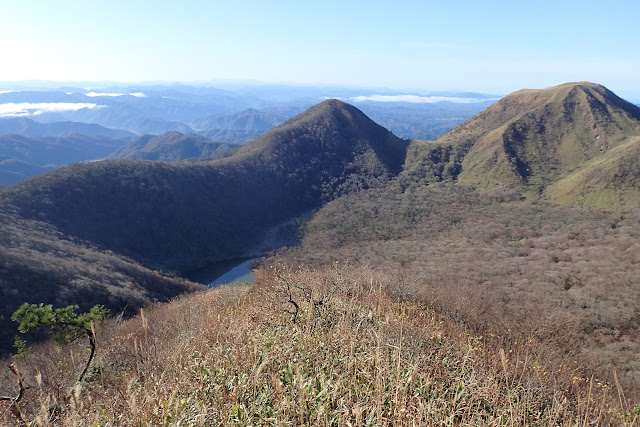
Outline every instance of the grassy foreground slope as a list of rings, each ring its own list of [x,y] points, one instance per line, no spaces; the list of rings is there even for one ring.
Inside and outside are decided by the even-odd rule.
[[[139,317],[118,324],[113,322],[98,329],[99,347],[96,365],[86,383],[74,383],[77,369],[67,351],[83,356],[81,346],[56,353],[42,346],[19,365],[31,388],[20,403],[24,419],[46,425],[509,425],[635,425],[635,411],[610,385],[585,377],[575,365],[552,354],[533,339],[513,345],[498,339],[466,333],[460,326],[419,303],[394,299],[391,295],[400,284],[395,277],[337,265],[323,272],[295,271],[279,266],[262,274],[259,284],[251,287],[224,287],[182,298],[167,305],[144,311]],[[7,425],[16,422],[15,417],[0,408],[0,420]],[[12,388],[14,377],[3,378],[3,391]]]

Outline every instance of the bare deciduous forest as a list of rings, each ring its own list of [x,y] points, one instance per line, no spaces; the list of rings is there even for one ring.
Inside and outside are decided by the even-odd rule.
[[[640,386],[639,342],[640,308],[637,303],[640,297],[637,279],[640,275],[638,230],[640,225],[640,213],[636,210],[624,214],[567,208],[548,204],[522,201],[517,193],[505,190],[482,194],[457,184],[416,185],[403,189],[399,180],[383,190],[376,189],[339,199],[328,204],[306,225],[302,246],[278,253],[269,260],[281,259],[293,265],[323,267],[335,262],[368,267],[381,272],[393,272],[397,278],[394,292],[400,297],[418,300],[459,321],[471,330],[481,334],[498,334],[509,340],[520,340],[532,337],[555,346],[589,366],[593,375],[612,380],[614,368],[629,392],[635,395]]]

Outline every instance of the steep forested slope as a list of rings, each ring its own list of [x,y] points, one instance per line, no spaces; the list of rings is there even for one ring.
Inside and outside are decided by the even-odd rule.
[[[73,254],[83,248],[92,253],[113,253],[114,259],[105,261],[105,270],[124,255],[149,268],[186,272],[215,261],[235,258],[246,254],[261,241],[268,228],[315,208],[341,194],[381,185],[400,170],[407,144],[371,121],[356,108],[337,101],[326,101],[248,144],[233,157],[211,162],[176,163],[125,160],[103,161],[71,165],[4,189],[0,193],[0,221],[5,231],[1,243],[4,250],[15,255],[5,259],[5,270],[25,272],[17,283],[13,274],[0,276],[0,287],[10,294],[18,285],[21,297],[29,295],[32,302],[56,301],[69,303],[76,302],[76,286],[91,291],[97,289],[94,282],[112,283],[111,274],[105,271],[90,281],[76,279],[95,269],[90,256],[80,257]],[[40,282],[57,268],[55,263],[43,262],[30,266],[30,254],[21,247],[37,247],[40,240],[44,241],[43,251],[56,253],[54,259],[75,259],[66,286],[72,289],[61,296],[55,291],[43,295],[44,285],[31,286],[28,281]],[[1,312],[6,322],[19,301],[4,300]],[[128,279],[114,284],[117,289],[128,286]],[[57,250],[48,249],[59,241],[65,242]],[[183,287],[163,294],[171,295],[187,289]],[[18,229],[11,225],[25,222],[30,224]],[[138,287],[140,282],[134,280],[132,286]],[[33,230],[43,230],[40,237]]]

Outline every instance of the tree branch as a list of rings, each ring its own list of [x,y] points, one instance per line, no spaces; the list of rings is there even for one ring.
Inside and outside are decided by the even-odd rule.
[[[91,363],[95,353],[96,345],[95,333],[92,327],[91,329],[88,333],[91,350],[89,357],[83,370],[78,379],[78,383],[82,381]]]
[[[18,395],[14,397],[8,396],[0,396],[0,400],[4,400],[11,401],[10,408],[13,415],[25,424],[26,424],[26,420],[24,416],[17,403],[21,400],[24,395],[26,388],[23,379],[22,375],[14,364],[10,364],[9,368],[16,376],[18,380],[19,387],[19,391]]]

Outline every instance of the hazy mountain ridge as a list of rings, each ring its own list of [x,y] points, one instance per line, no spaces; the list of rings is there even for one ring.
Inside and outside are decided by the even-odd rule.
[[[280,124],[284,121],[278,116],[251,108],[238,112],[209,116],[190,123],[200,131],[220,129],[243,130],[247,131],[258,130],[266,131]]]
[[[48,165],[42,166],[16,159],[8,159],[0,160],[0,186],[4,186],[14,184],[24,179],[45,173],[55,168],[53,165]]]
[[[18,135],[0,135],[0,155],[7,159],[11,159],[15,162],[0,164],[0,169],[8,174],[0,180],[0,184],[9,185],[44,171],[42,168],[50,169],[71,163],[105,158],[128,142],[129,138],[117,138],[105,136],[88,136],[76,134],[59,137],[50,136],[33,137]],[[20,164],[26,167],[29,163],[35,166],[27,169],[23,168],[17,175],[16,166]]]
[[[107,128],[96,124],[73,122],[63,122],[41,123],[25,117],[5,117],[0,119],[0,160],[5,160],[0,163],[0,185],[10,185],[30,177],[35,176],[60,166],[75,162],[106,158],[136,135],[124,130]]]
[[[194,132],[185,123],[207,115],[224,113],[230,110],[239,110],[260,105],[260,100],[213,88],[194,88],[175,86],[113,87],[105,87],[98,89],[89,89],[69,88],[64,91],[58,89],[45,91],[35,90],[9,92],[0,94],[0,103],[69,103],[96,104],[96,108],[87,108],[63,111],[42,111],[38,115],[29,117],[41,122],[64,121],[74,121],[92,123],[123,129],[139,134],[150,133],[165,133],[172,130],[184,132]]]
[[[86,136],[97,137],[130,138],[135,137],[134,133],[118,129],[107,128],[103,126],[95,124],[78,122],[63,122],[41,123],[25,117],[0,118],[0,135],[7,134],[17,134],[25,136],[30,136],[41,137],[46,136],[61,137],[70,136],[74,134],[81,134]]]
[[[419,104],[403,102],[386,103],[382,102],[359,102],[354,104],[373,120],[396,134],[405,138],[424,140],[435,140],[462,123],[469,118],[491,105],[494,101],[479,101],[478,102],[463,104],[448,102],[429,103]]]
[[[191,123],[194,128],[198,129],[199,134],[213,140],[232,143],[243,143],[256,138],[265,132],[282,123],[291,116],[283,118],[273,114],[253,109],[248,109],[239,112],[219,115],[209,116]]]
[[[136,139],[119,149],[109,156],[110,159],[141,159],[167,161],[178,161],[188,159],[206,157],[210,157],[220,152],[234,150],[234,146],[221,142],[213,141],[198,135],[190,134],[187,135],[174,131],[161,136],[151,135],[145,135]]]
[[[199,85],[190,86],[175,84],[141,85],[133,86],[96,84],[84,89],[60,84],[57,88],[10,85],[5,88],[14,90],[0,94],[0,103],[31,104],[50,104],[61,103],[95,105],[94,107],[65,111],[50,111],[51,105],[46,105],[36,114],[30,114],[27,109],[15,113],[44,123],[66,121],[86,122],[121,129],[138,134],[163,134],[170,131],[193,134],[197,130],[206,137],[225,142],[244,142],[256,137],[267,129],[261,121],[274,126],[327,98],[348,100],[365,99],[378,96],[390,98],[383,102],[369,101],[357,103],[369,116],[398,135],[407,138],[431,139],[441,135],[478,111],[495,97],[483,94],[452,92],[423,93],[414,91],[410,97],[433,97],[444,102],[412,103],[399,101],[388,102],[398,97],[398,92],[386,89],[333,87],[300,87],[280,85],[251,85],[236,87],[226,90]],[[248,127],[242,122],[248,111],[259,119]],[[478,101],[468,104],[447,102],[446,99],[465,98]],[[226,118],[240,119],[238,123],[217,123]]]

